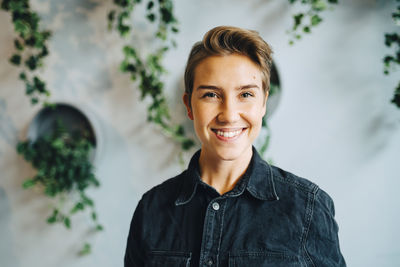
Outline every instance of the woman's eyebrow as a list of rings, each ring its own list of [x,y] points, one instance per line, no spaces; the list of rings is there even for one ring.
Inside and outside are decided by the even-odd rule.
[[[197,87],[197,90],[204,89],[219,90],[221,90],[221,88],[216,86],[210,85],[201,85]]]
[[[254,84],[247,84],[249,85],[244,85],[237,88],[237,90],[244,90],[254,88],[260,89],[258,85]]]
[[[221,90],[223,89],[217,86],[209,85],[201,85],[197,87],[197,90],[206,89],[217,90]],[[257,88],[260,89],[258,85],[254,84],[247,84],[249,85],[245,85],[237,87],[237,90],[244,90],[253,88]]]

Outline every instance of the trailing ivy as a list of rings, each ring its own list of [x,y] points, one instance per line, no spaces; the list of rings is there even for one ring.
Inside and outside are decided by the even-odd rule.
[[[22,155],[37,171],[35,176],[24,181],[23,188],[27,189],[36,186],[42,187],[46,195],[59,200],[58,204],[53,209],[52,213],[47,219],[48,224],[61,223],[67,228],[71,228],[71,221],[70,216],[80,211],[90,210],[90,215],[95,225],[94,229],[98,231],[104,229],[97,221],[97,214],[94,208],[94,202],[84,192],[90,186],[100,186],[93,173],[93,167],[90,162],[89,155],[92,146],[87,134],[71,133],[67,132],[63,126],[62,121],[58,121],[53,133],[34,141],[29,140],[19,141],[16,147],[18,153]],[[38,70],[43,69],[45,57],[49,55],[47,43],[51,36],[51,32],[47,30],[39,30],[40,18],[37,13],[32,11],[29,4],[29,0],[3,0],[0,7],[11,14],[14,30],[17,36],[14,40],[15,51],[9,60],[11,64],[18,66],[21,70],[19,77],[25,84],[26,89],[25,93],[30,99],[32,105],[43,102],[43,108],[56,108],[57,104],[48,102],[50,92],[46,87],[46,83],[38,75]],[[64,205],[65,197],[69,197],[77,195],[76,203],[66,212]],[[91,252],[90,244],[86,243],[79,254],[85,255]]]
[[[134,43],[123,46],[124,59],[120,66],[120,70],[125,73],[129,74],[133,81],[138,81],[142,100],[148,97],[152,100],[147,109],[147,120],[161,127],[164,133],[176,141],[180,143],[183,150],[187,150],[194,146],[194,141],[186,136],[182,125],[172,125],[170,113],[164,92],[164,84],[160,78],[167,72],[161,63],[166,53],[171,47],[176,47],[175,42],[171,35],[178,32],[178,23],[173,13],[173,0],[162,0],[154,1],[150,0],[146,2],[146,18],[151,23],[157,23],[157,30],[154,36],[155,40],[159,40],[161,44],[150,54],[143,58]],[[134,8],[143,1],[139,0],[113,0],[116,7],[114,10],[110,11],[108,15],[109,29],[116,29],[122,37],[126,38],[134,34],[130,24]]]
[[[37,13],[32,11],[29,4],[29,0],[3,0],[1,4],[1,8],[6,11],[11,13],[12,21],[14,25],[14,30],[17,35],[14,41],[15,52],[11,57],[9,61],[14,65],[18,66],[22,69],[18,78],[25,83],[26,89],[25,93],[29,97],[32,104],[37,104],[43,97],[47,99],[51,92],[47,90],[45,82],[40,78],[36,71],[43,66],[44,58],[49,54],[47,42],[51,36],[51,32],[47,30],[40,30],[39,25],[40,19]],[[44,105],[48,104],[45,100]]]
[[[290,37],[289,44],[293,45],[296,40],[300,40],[302,38],[302,34],[307,34],[311,33],[312,29],[319,25],[323,20],[321,16],[322,12],[332,8],[334,4],[338,4],[338,0],[288,0],[290,4],[300,3],[308,8],[306,11],[297,13],[293,15],[293,26],[288,32]]]
[[[389,75],[391,71],[394,71],[400,64],[400,36],[399,32],[394,32],[392,33],[385,33],[385,45],[390,48],[394,48],[394,54],[390,55],[386,55],[383,60],[384,62],[384,74]],[[394,95],[391,101],[394,104],[400,109],[400,81],[395,89]],[[392,17],[394,21],[396,26],[400,27],[400,0],[397,0],[398,6],[394,13],[392,13]]]
[[[54,207],[52,213],[47,219],[48,224],[61,223],[67,228],[71,228],[71,216],[81,211],[88,210],[91,218],[94,224],[94,229],[98,231],[104,229],[98,222],[93,200],[86,195],[85,191],[90,187],[97,187],[100,185],[93,172],[93,167],[89,160],[89,154],[93,148],[90,138],[89,133],[76,131],[74,132],[69,132],[65,130],[62,121],[58,120],[54,131],[50,134],[40,138],[33,142],[29,140],[17,143],[17,152],[23,156],[28,163],[29,161],[37,171],[36,175],[24,181],[23,188],[27,189],[36,186],[43,189],[44,194],[49,197],[58,199],[58,205]],[[69,199],[67,203],[72,204],[69,208],[64,207],[66,195]],[[71,200],[71,196],[77,196],[75,203]],[[80,254],[88,254],[81,251]]]

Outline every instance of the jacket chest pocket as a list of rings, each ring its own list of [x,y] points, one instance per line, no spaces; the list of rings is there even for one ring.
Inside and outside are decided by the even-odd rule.
[[[241,252],[237,253],[229,253],[229,267],[244,267],[248,266],[267,267],[301,267],[302,265],[300,261],[295,256],[289,256],[284,253],[278,252]]]
[[[148,261],[147,261],[145,266],[148,267],[176,267],[190,267],[191,253],[184,252],[164,251],[153,251],[149,253]]]

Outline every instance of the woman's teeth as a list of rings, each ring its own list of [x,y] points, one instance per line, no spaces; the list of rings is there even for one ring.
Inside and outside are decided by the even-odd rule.
[[[234,137],[238,135],[242,132],[242,129],[235,131],[223,131],[217,130],[216,132],[218,136],[232,138],[230,137]]]

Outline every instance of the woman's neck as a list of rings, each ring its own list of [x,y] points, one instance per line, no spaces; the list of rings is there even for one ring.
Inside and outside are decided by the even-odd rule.
[[[233,189],[237,183],[246,171],[251,159],[253,151],[251,147],[249,150],[244,153],[239,158],[232,160],[226,160],[222,159],[217,156],[207,152],[207,151],[202,149],[199,160],[200,172],[202,181],[206,183],[216,189],[219,194],[223,194]]]

